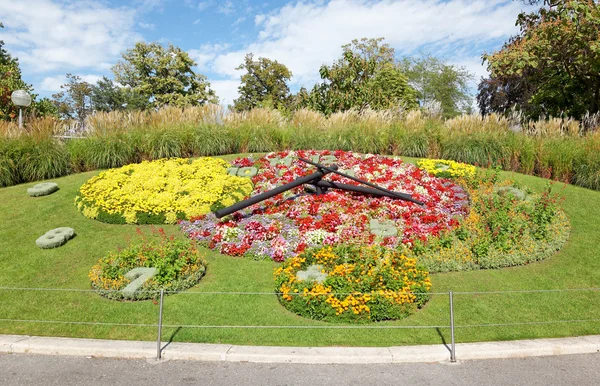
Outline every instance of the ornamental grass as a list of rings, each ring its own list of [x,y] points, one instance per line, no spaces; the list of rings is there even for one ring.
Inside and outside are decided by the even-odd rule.
[[[122,166],[129,163],[168,157],[196,157],[248,152],[263,152],[306,149],[344,150],[366,153],[401,155],[422,158],[442,158],[484,167],[501,167],[506,170],[535,175],[598,190],[600,186],[597,150],[600,140],[596,134],[600,115],[588,116],[581,123],[568,118],[552,118],[531,122],[514,113],[504,116],[493,114],[486,116],[466,115],[446,120],[428,116],[419,110],[409,111],[392,110],[380,111],[365,110],[337,113],[327,117],[309,110],[301,110],[287,114],[275,110],[257,109],[242,113],[231,113],[218,106],[208,105],[184,108],[168,107],[157,111],[97,113],[89,117],[84,126],[76,130],[87,139],[67,139],[68,145],[60,144],[43,150],[51,152],[57,146],[67,153],[66,168],[61,160],[45,157],[59,164],[51,167],[52,178],[75,172]],[[14,124],[1,124],[0,129],[0,186],[6,186],[30,181],[37,175],[47,175],[47,171],[26,173],[21,170],[26,165],[11,156],[13,149],[21,147],[21,137],[30,137],[35,142],[47,141],[50,135],[69,133],[73,123],[44,118],[39,120],[27,120],[26,130],[16,130]],[[70,142],[82,142],[76,146]]]

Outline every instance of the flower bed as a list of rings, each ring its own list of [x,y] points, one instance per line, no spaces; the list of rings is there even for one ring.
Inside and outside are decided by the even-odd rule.
[[[194,242],[189,240],[178,240],[171,236],[167,236],[163,230],[159,228],[158,233],[159,238],[148,238],[140,232],[141,242],[132,244],[123,249],[110,253],[101,259],[89,272],[92,288],[97,289],[101,295],[111,299],[120,300],[124,299],[137,300],[156,298],[158,290],[177,291],[186,290],[199,282],[206,269],[206,262],[197,250]],[[128,276],[128,273],[139,268],[152,268],[154,275],[148,278],[133,276]],[[136,279],[139,283],[129,294],[125,290]]]
[[[316,319],[356,322],[400,319],[413,313],[429,299],[427,293],[431,286],[427,271],[417,265],[416,259],[408,258],[395,251],[380,247],[336,247],[325,247],[320,249],[308,250],[297,256],[287,260],[274,271],[277,292],[281,303],[290,311],[309,318]]]
[[[234,161],[229,173],[251,177],[254,184],[253,196],[317,171],[314,167],[302,162],[297,158],[302,157],[325,164],[336,164],[344,172],[394,191],[412,194],[414,198],[424,202],[424,206],[401,200],[347,192],[333,189],[322,195],[304,192],[305,187],[299,187],[220,220],[211,213],[182,223],[182,229],[193,239],[224,254],[236,256],[244,255],[256,258],[268,258],[279,261],[295,256],[306,248],[324,245],[383,245],[389,248],[397,248],[402,245],[410,246],[417,240],[424,241],[455,228],[469,209],[468,195],[463,188],[450,180],[437,178],[418,168],[399,159],[375,155],[366,155],[340,151],[299,151],[274,153],[258,159],[244,158]],[[359,184],[347,178],[329,173],[324,179],[329,181],[355,185]]]
[[[166,159],[127,165],[120,168],[105,171],[87,181],[81,188],[75,200],[76,206],[86,217],[110,223],[125,224],[173,224],[178,220],[200,215],[232,204],[242,199],[252,191],[252,184],[250,179],[228,175],[227,169],[230,165],[221,159],[201,158],[196,160],[178,159]]]
[[[476,177],[476,169],[474,166],[449,160],[431,159],[422,159],[417,162],[418,167],[437,177],[454,178],[462,177],[467,179]]]
[[[456,228],[424,242],[417,241],[410,248],[402,247],[402,253],[418,259],[430,272],[440,272],[462,270],[499,268],[526,264],[549,257],[561,249],[568,239],[570,231],[570,224],[566,216],[559,206],[557,196],[551,193],[551,185],[541,194],[535,194],[515,185],[512,181],[496,182],[497,174],[493,173],[486,176],[481,174],[469,181],[461,181],[467,187],[472,204],[469,213]]]

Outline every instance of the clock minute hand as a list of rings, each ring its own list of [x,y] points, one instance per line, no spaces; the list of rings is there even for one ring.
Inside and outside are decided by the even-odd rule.
[[[319,180],[328,173],[337,171],[337,165],[333,168],[328,168],[325,170],[322,169],[310,175],[298,178],[291,182],[268,191],[266,191],[230,206],[216,211],[214,213],[217,218],[221,218],[225,216],[260,202],[304,184]]]
[[[306,163],[313,165],[322,170],[337,174],[357,182],[371,187],[387,194],[388,198],[390,196],[407,201],[409,201],[422,206],[424,203],[415,199],[410,194],[394,192],[382,187],[346,174],[337,170],[336,164],[334,169],[315,162],[299,157],[298,159]]]

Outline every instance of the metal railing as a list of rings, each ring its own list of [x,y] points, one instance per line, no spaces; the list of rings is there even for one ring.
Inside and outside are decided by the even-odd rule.
[[[370,324],[295,325],[217,325],[163,324],[165,294],[174,294],[190,296],[225,296],[232,295],[255,296],[267,296],[282,295],[275,292],[209,291],[186,291],[182,292],[161,290],[143,292],[156,295],[159,310],[157,323],[126,323],[90,321],[49,320],[9,318],[0,318],[0,322],[11,323],[35,323],[100,326],[157,328],[157,347],[156,358],[161,360],[162,352],[162,336],[163,328],[242,329],[363,329],[367,330],[380,329],[450,329],[450,362],[456,362],[456,350],[455,333],[457,329],[530,326],[540,325],[600,322],[600,318],[547,320],[543,321],[525,321],[509,322],[462,324],[455,324],[455,300],[456,296],[491,295],[498,295],[502,296],[518,294],[522,295],[571,293],[576,292],[600,292],[600,288],[572,288],[568,289],[507,290],[501,291],[478,291],[413,293],[417,295],[448,296],[449,307],[448,324],[426,325],[382,325]],[[7,291],[89,293],[98,293],[101,291],[90,289],[45,288],[18,287],[0,287],[0,295]],[[361,295],[357,292],[350,293],[328,293],[334,295]],[[298,296],[306,296],[301,293],[290,293],[287,295]],[[112,292],[104,290],[101,292]]]

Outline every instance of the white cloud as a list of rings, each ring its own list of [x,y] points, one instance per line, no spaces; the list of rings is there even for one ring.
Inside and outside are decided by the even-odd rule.
[[[201,45],[199,49],[192,49],[188,51],[190,56],[197,64],[198,69],[202,72],[204,72],[210,69],[208,64],[213,62],[217,55],[223,52],[229,48],[229,44],[205,44]]]
[[[53,93],[61,91],[61,85],[67,83],[66,76],[62,75],[56,75],[58,76],[45,77],[42,81],[39,88],[40,91]],[[79,76],[82,80],[91,84],[94,84],[103,77],[92,74],[73,74]]]
[[[223,14],[228,15],[235,12],[235,8],[233,4],[230,0],[228,0],[224,2],[218,7],[218,12]]]
[[[212,1],[200,1],[197,6],[198,11],[202,11],[206,9],[212,5]]]
[[[236,26],[240,24],[246,20],[246,17],[241,17],[237,19],[232,24],[232,26]]]
[[[238,99],[238,88],[240,84],[240,80],[209,80],[212,89],[214,89],[216,93],[220,100],[220,104],[226,105],[233,104],[234,99]]]
[[[41,72],[63,70],[70,71],[77,68],[106,69],[118,56],[126,48],[142,38],[135,32],[135,11],[129,8],[110,8],[99,3],[83,2],[54,3],[48,0],[21,0],[19,1],[0,1],[0,14],[6,27],[1,36],[11,51],[18,56],[22,65],[30,72]]]
[[[242,62],[245,53],[252,52],[258,57],[266,57],[277,60],[290,68],[294,75],[291,82],[295,86],[309,86],[319,80],[318,69],[323,64],[330,64],[341,55],[341,46],[356,38],[366,37],[370,38],[385,37],[385,42],[395,48],[398,55],[409,55],[425,47],[434,55],[444,57],[449,60],[470,60],[469,69],[476,69],[472,59],[478,47],[504,39],[517,32],[514,22],[522,7],[522,3],[503,0],[451,0],[442,2],[438,0],[337,0],[329,1],[313,0],[314,1],[292,3],[266,15],[257,15],[254,19],[255,24],[261,27],[258,40],[240,50],[225,52],[216,56],[212,62],[205,63],[218,74],[238,79],[240,73],[234,69]]]
[[[260,14],[258,15],[256,15],[254,20],[255,24],[256,25],[258,26],[264,22],[266,18],[266,15]]]
[[[142,22],[140,22],[139,21],[138,26],[143,29],[147,29],[151,30],[155,29],[155,24]]]

